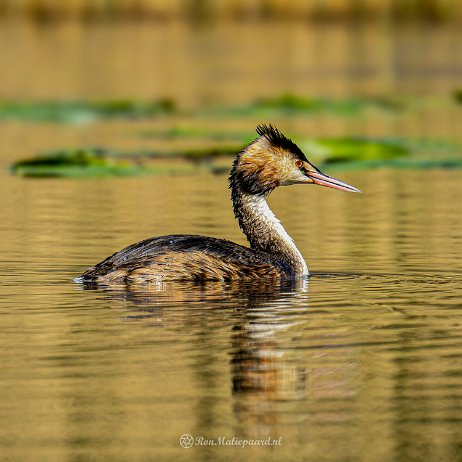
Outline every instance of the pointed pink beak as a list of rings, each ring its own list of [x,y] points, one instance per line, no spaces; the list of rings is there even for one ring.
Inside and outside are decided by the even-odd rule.
[[[352,186],[337,179],[331,177],[321,172],[314,172],[310,171],[306,174],[313,182],[315,184],[339,190],[350,192],[355,192],[360,193],[360,190]]]

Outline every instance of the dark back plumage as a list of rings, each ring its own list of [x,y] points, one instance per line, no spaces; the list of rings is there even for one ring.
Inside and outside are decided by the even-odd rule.
[[[252,279],[265,276],[280,277],[284,274],[290,274],[290,269],[280,262],[274,256],[250,249],[227,240],[204,236],[194,235],[169,235],[147,239],[127,247],[112,255],[93,267],[89,268],[81,277],[82,282],[91,282],[97,280],[101,282],[145,282],[154,281],[163,276],[170,280],[230,280],[236,277]]]

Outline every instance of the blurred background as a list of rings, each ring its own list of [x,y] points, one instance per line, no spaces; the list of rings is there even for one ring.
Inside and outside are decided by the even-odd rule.
[[[148,150],[153,156],[169,154],[184,158],[192,148],[197,159],[210,154],[228,154],[252,137],[254,125],[263,121],[276,123],[291,135],[302,136],[316,161],[352,160],[351,146],[361,153],[353,160],[381,160],[423,150],[416,138],[431,134],[433,148],[446,149],[460,139],[457,120],[460,114],[462,61],[461,38],[462,5],[456,0],[358,0],[354,1],[206,0],[76,0],[65,2],[49,0],[0,0],[0,52],[2,68],[0,79],[0,119],[10,124],[3,134],[1,156],[10,161],[63,149],[72,157],[78,147],[118,148],[132,156]],[[16,144],[17,122],[41,123],[38,133]],[[348,146],[339,137],[375,138],[376,148],[354,141]],[[15,149],[5,147],[13,136]],[[72,170],[58,174],[72,175]],[[115,153],[103,152],[107,158]],[[324,138],[337,138],[328,143]]]

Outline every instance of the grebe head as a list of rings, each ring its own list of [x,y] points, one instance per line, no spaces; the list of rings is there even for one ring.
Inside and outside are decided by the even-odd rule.
[[[349,192],[360,192],[357,188],[322,173],[319,169],[309,162],[299,147],[293,142],[282,134],[278,129],[271,125],[262,124],[258,126],[256,131],[260,136],[238,154],[234,162],[230,177],[230,188],[239,189],[243,192],[256,195],[266,195],[279,186],[285,186],[295,184],[315,184]]]

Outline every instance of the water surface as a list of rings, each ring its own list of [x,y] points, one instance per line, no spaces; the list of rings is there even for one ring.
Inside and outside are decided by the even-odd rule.
[[[2,246],[2,310],[1,445],[12,460],[146,460],[194,458],[231,461],[242,448],[207,447],[181,448],[178,440],[183,433],[208,438],[282,438],[282,447],[245,449],[246,458],[286,460],[289,453],[294,460],[417,460],[425,454],[432,460],[456,460],[460,451],[462,395],[462,311],[460,306],[462,271],[459,252],[462,234],[460,203],[461,174],[457,171],[402,172],[388,171],[343,174],[342,178],[364,190],[361,196],[313,187],[282,188],[270,202],[307,259],[313,275],[308,281],[274,287],[262,281],[252,284],[163,284],[159,286],[86,290],[70,280],[82,270],[125,245],[148,236],[174,232],[203,233],[245,242],[232,216],[225,176],[121,179],[98,181],[29,181],[2,175],[3,221],[0,230]]]
[[[296,186],[275,191],[269,202],[307,260],[312,276],[309,281],[276,286],[260,281],[253,284],[162,284],[157,286],[87,290],[71,280],[93,264],[129,244],[151,236],[173,233],[207,234],[246,243],[232,215],[225,176],[203,175],[74,181],[17,179],[7,171],[7,164],[43,151],[91,145],[128,149],[149,148],[151,142],[138,136],[143,130],[169,127],[175,120],[158,120],[142,122],[104,122],[79,126],[11,122],[0,123],[0,277],[0,452],[6,461],[69,461],[236,460],[383,461],[460,460],[462,435],[462,259],[462,172],[458,170],[394,170],[334,172],[335,176],[361,189],[363,194],[349,194],[318,187]],[[435,104],[396,114],[368,113],[352,119],[328,116],[270,121],[236,119],[228,127],[247,132],[257,123],[272,122],[308,137],[352,135],[448,138],[460,140],[460,108],[439,103],[461,79],[460,30],[408,27],[391,32],[374,26],[352,30],[333,26],[318,28],[304,24],[224,26],[198,29],[177,25],[135,26],[100,24],[84,28],[74,24],[39,29],[27,24],[4,23],[0,29],[1,97],[14,100],[134,98],[151,99],[169,96],[188,108],[210,103],[243,104],[259,97],[291,92],[302,95],[397,94],[410,93],[438,96]],[[259,448],[199,446],[183,450],[178,441],[185,433],[206,438],[282,438],[282,446]],[[208,119],[200,123],[221,128],[221,120]]]

